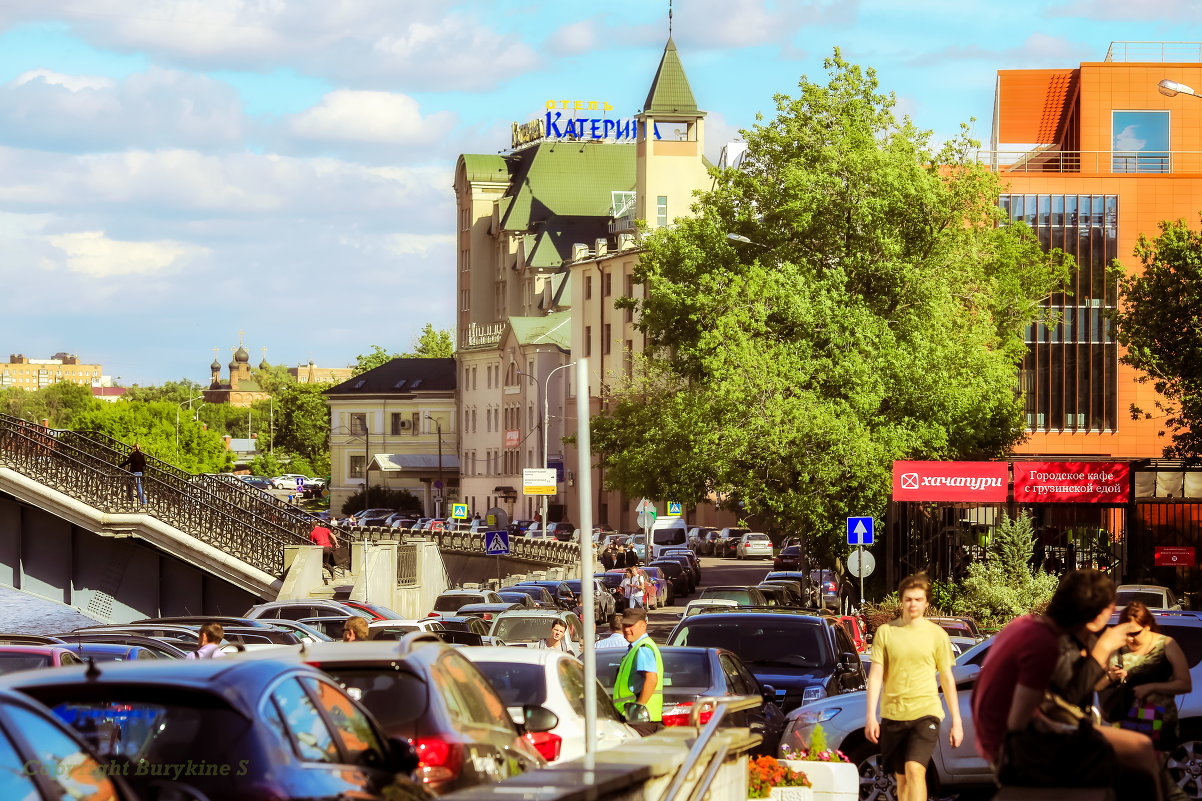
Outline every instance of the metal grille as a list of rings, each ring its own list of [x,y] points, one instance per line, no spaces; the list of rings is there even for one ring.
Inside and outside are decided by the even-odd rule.
[[[414,544],[402,544],[398,546],[397,557],[398,572],[397,579],[398,586],[416,586],[418,582],[418,573],[417,556],[418,546]]]
[[[131,475],[116,466],[130,449],[100,434],[95,439],[79,433],[51,430],[8,415],[0,415],[0,463],[53,489],[69,495],[105,513],[144,513],[153,515],[176,528],[260,570],[279,577],[283,572],[284,546],[309,544],[308,535],[313,520],[298,510],[281,503],[267,503],[216,477],[193,475],[149,457],[143,479],[147,503],[139,506]]]

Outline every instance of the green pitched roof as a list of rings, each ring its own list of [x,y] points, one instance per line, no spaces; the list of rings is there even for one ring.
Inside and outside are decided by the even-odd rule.
[[[474,154],[463,154],[461,158],[464,165],[466,179],[470,182],[483,181],[499,182],[503,183],[509,181],[509,168],[505,159],[498,155]]]
[[[644,105],[644,113],[653,114],[666,114],[679,113],[700,114],[699,110],[682,66],[674,41],[670,37],[666,44],[662,58]]]
[[[566,350],[570,349],[571,311],[560,311],[541,317],[509,317],[509,325],[520,345],[552,344]]]
[[[510,157],[516,163],[509,195],[512,199],[502,206],[501,229],[529,231],[532,222],[568,217],[592,217],[609,219],[613,191],[628,191],[634,188],[636,181],[636,157],[634,144],[589,144],[574,142],[543,142]]]

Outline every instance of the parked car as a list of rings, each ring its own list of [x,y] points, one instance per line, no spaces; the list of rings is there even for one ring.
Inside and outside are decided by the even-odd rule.
[[[675,550],[673,551],[666,551],[656,560],[651,564],[667,561],[675,562],[682,567],[687,583],[683,590],[677,587],[677,594],[684,596],[692,594],[700,582],[697,569],[693,561],[696,557],[691,551],[683,550]]]
[[[489,623],[477,617],[471,616],[456,616],[454,617],[444,617],[439,621],[445,630],[452,631],[462,631],[477,634],[483,637],[487,637],[491,627]]]
[[[350,797],[380,800],[398,772],[408,772],[414,767],[413,750],[401,740],[389,740],[367,713],[332,679],[312,667],[270,659],[229,659],[114,663],[93,670],[78,666],[57,671],[26,672],[5,677],[3,683],[46,705],[94,748],[102,759],[145,764],[152,770],[122,772],[136,793],[145,798],[190,798],[201,792],[205,798],[232,801]],[[169,770],[180,763],[215,766],[215,770],[198,770],[174,777]]]
[[[646,535],[642,534],[634,534],[628,535],[623,543],[628,550],[634,549],[639,561],[647,561]]]
[[[138,801],[124,778],[111,769],[111,765],[79,736],[42,705],[16,691],[0,689],[0,774],[4,776],[0,783],[4,798],[22,801],[59,801],[63,799],[102,799],[106,801]]]
[[[800,545],[791,545],[782,548],[773,560],[773,571],[799,571],[802,569],[803,555]]]
[[[860,616],[852,615],[845,615],[838,618],[841,624],[859,653],[867,653],[869,649],[867,630],[864,620]],[[957,648],[953,650],[958,654],[961,649]]]
[[[554,595],[545,587],[540,585],[528,584],[520,584],[514,586],[504,587],[497,591],[499,594],[509,592],[516,592],[526,594],[531,598],[535,606],[550,608],[559,608]]]
[[[577,604],[576,594],[566,582],[553,580],[532,580],[520,582],[509,589],[524,587],[541,587],[547,590],[558,607],[562,609],[574,609]]]
[[[740,585],[717,585],[704,587],[699,598],[703,600],[708,599],[724,599],[733,601],[740,606],[768,606],[768,601],[766,597],[757,587]]]
[[[716,607],[735,608],[740,605],[734,600],[723,598],[699,598],[689,602],[686,607],[682,615],[682,619]]]
[[[168,641],[125,632],[113,631],[102,633],[81,634],[73,632],[55,635],[55,638],[64,643],[66,647],[74,649],[76,645],[93,643],[100,644],[114,644],[140,647],[153,652],[161,659],[179,659],[186,658],[187,654],[195,650],[194,645],[184,646]]]
[[[271,481],[273,488],[281,490],[296,490],[298,486],[298,479],[302,488],[307,477],[297,474],[284,474],[284,475],[273,477]]]
[[[274,489],[274,485],[271,480],[263,477],[255,476],[240,476],[239,478],[246,484],[257,489],[264,490]]]
[[[767,582],[759,584],[755,587],[771,598],[776,598],[776,605],[798,608],[808,608],[809,604],[806,598],[799,594],[796,583],[784,582]]]
[[[496,604],[504,602],[496,592],[484,590],[466,590],[461,589],[444,591],[435,600],[432,611],[428,613],[427,617],[438,617],[455,615],[464,606],[471,604]]]
[[[495,644],[531,643],[548,638],[553,623],[558,620],[568,628],[564,639],[568,641],[568,650],[578,657],[582,651],[583,636],[583,624],[574,612],[563,610],[532,609],[530,610],[514,610],[502,613],[494,619],[489,633]]]
[[[821,607],[818,590],[811,580],[809,573],[801,571],[792,571],[772,570],[761,579],[761,583],[770,583],[780,581],[797,582],[804,596],[811,607],[816,608]]]
[[[710,527],[699,527],[695,526],[689,530],[687,541],[688,547],[697,554],[705,554],[705,546],[707,535],[717,530]]]
[[[521,720],[523,707],[538,706],[551,710],[558,719],[557,725],[540,736],[535,734],[533,744],[549,762],[576,759],[584,755],[585,744],[584,669],[579,660],[561,651],[511,647],[467,648],[463,653],[488,680],[516,721]],[[638,733],[631,728],[618,713],[605,689],[597,683],[596,741],[598,750],[614,748],[639,739]]]
[[[615,612],[616,605],[612,596],[604,584],[594,579],[593,599],[594,613],[594,620],[601,625]],[[581,598],[582,586],[580,579],[570,579],[565,582],[577,598],[577,603],[573,610],[582,611],[582,602]]]
[[[827,697],[864,689],[866,677],[854,646],[844,630],[834,618],[791,609],[765,608],[707,611],[682,619],[667,638],[667,644],[725,648],[738,655],[762,684],[774,686],[777,700],[785,711]]]
[[[615,612],[621,612],[625,610],[627,602],[621,591],[621,583],[623,576],[616,572],[607,572],[605,573],[595,573],[594,576],[604,587],[614,600],[615,604],[614,608]]]
[[[1126,584],[1116,587],[1116,605],[1121,608],[1134,601],[1140,601],[1153,610],[1169,610],[1180,611],[1182,607],[1181,602],[1170,588],[1157,585]]]
[[[705,534],[703,539],[699,545],[698,553],[707,556],[714,556],[718,555],[717,548],[718,544],[722,539],[721,529],[712,529]]]
[[[672,583],[659,567],[647,565],[640,568],[652,581],[657,588],[656,607],[669,606],[674,603],[676,593]]]
[[[522,604],[502,601],[497,603],[491,603],[469,604],[462,607],[453,615],[457,617],[475,617],[490,624],[500,615],[506,612],[528,610],[532,611],[538,607],[527,606]]]
[[[566,522],[552,522],[547,525],[547,536],[552,537],[559,541],[571,541],[576,528],[573,523],[565,521]]]
[[[656,577],[648,573],[648,577],[652,583],[655,593],[645,592],[645,601],[648,608],[651,609],[667,605],[667,599],[668,583],[662,576]],[[620,583],[625,573],[625,569],[616,569],[606,572],[610,575],[616,575]]]
[[[664,556],[671,557],[683,556],[687,558],[692,566],[695,579],[694,584],[694,588],[700,585],[702,580],[702,571],[700,559],[696,552],[688,548],[671,548],[664,551]]]
[[[834,570],[812,570],[809,577],[820,595],[821,605],[831,609],[840,609],[840,579]]]
[[[357,614],[369,621],[376,618],[374,614],[337,601],[321,599],[302,599],[265,602],[251,607],[242,617],[250,619],[277,618],[296,620],[327,615],[336,615]]]
[[[767,534],[753,532],[743,535],[735,545],[734,554],[737,559],[762,558],[773,558],[773,547],[770,539]]]
[[[742,535],[749,533],[751,529],[735,527],[727,527],[719,530],[719,535],[714,544],[713,556],[725,557],[734,555],[734,549]]]
[[[665,727],[688,726],[691,710],[699,697],[743,695],[756,695],[764,700],[760,706],[727,714],[723,721],[723,728],[745,727],[764,738],[756,753],[775,755],[785,722],[784,714],[775,702],[775,688],[764,686],[735,653],[721,648],[662,646],[660,650],[664,663],[665,678],[663,723]],[[616,681],[617,670],[625,654],[624,649],[602,649],[597,651],[597,675],[600,682],[612,691]],[[701,710],[698,722],[709,723],[712,711]]]
[[[340,602],[346,606],[365,612],[373,617],[374,620],[403,619],[403,616],[395,611],[379,604],[362,601],[345,600]]]
[[[690,594],[691,588],[688,572],[680,562],[674,560],[660,559],[650,563],[649,567],[653,567],[662,572],[668,581],[670,581],[673,589],[673,597],[685,597]]]
[[[82,664],[83,660],[74,654],[70,648],[64,645],[0,645],[0,674],[4,674],[27,670],[52,667],[56,668]]]
[[[149,660],[156,660],[161,659],[157,651],[143,646],[117,643],[81,643],[74,644],[71,651],[81,662],[90,659],[98,663]]]
[[[510,589],[501,589],[496,594],[501,598],[502,602],[512,604],[525,608],[535,608],[540,606],[530,595]]]

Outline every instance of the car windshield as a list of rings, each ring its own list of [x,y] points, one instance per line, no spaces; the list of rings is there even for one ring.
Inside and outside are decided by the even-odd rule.
[[[426,685],[419,677],[405,670],[399,670],[392,666],[368,667],[343,667],[323,664],[322,668],[344,687],[349,695],[362,703],[376,718],[389,733],[396,734],[396,729],[415,722],[425,714],[427,706]]]
[[[833,662],[819,625],[794,620],[768,619],[740,615],[737,622],[733,620],[719,621],[692,618],[678,630],[668,644],[679,646],[721,647],[732,651],[749,665],[813,668],[827,667]]]
[[[475,661],[475,665],[490,683],[507,707],[531,705],[541,705],[547,700],[546,677],[546,668],[542,665],[485,661]]]
[[[712,682],[709,656],[704,650],[690,651],[661,652],[664,665],[665,687],[680,693],[687,690],[701,692],[709,688]],[[601,649],[596,652],[597,668],[597,677],[601,684],[608,688],[614,687],[619,666],[626,653],[625,649]]]
[[[45,655],[22,653],[2,653],[0,657],[0,674],[47,667],[51,665],[51,659],[49,655]]]
[[[654,543],[660,545],[674,545],[683,544],[686,540],[684,529],[676,527],[664,528],[655,530],[652,534]]]
[[[1166,602],[1163,593],[1157,592],[1135,591],[1121,591],[1116,594],[1115,604],[1120,607],[1125,606],[1133,602],[1140,602],[1151,608],[1165,608]]]
[[[507,642],[533,642],[548,637],[553,623],[557,618],[545,617],[504,617],[497,620],[491,634],[495,638]]]
[[[717,589],[705,588],[699,598],[706,599],[721,599],[734,601],[740,605],[748,606],[753,605],[752,596],[750,590],[728,589]]]
[[[488,602],[482,596],[476,595],[442,595],[437,598],[433,607],[434,611],[445,612],[456,611],[462,607],[471,604]]]
[[[764,534],[748,534],[747,537],[747,541],[768,541],[769,537]]]
[[[223,761],[220,756],[225,745],[238,742],[249,725],[247,720],[222,704],[216,696],[197,696],[195,704],[182,703],[174,698],[158,702],[117,700],[62,701],[51,708],[60,719],[74,728],[89,745],[103,757],[124,757],[135,763],[144,760],[150,763],[187,763],[189,758],[207,758],[211,761]]]

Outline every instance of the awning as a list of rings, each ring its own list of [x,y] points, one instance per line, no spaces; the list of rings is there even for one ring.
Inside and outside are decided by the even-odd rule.
[[[498,494],[505,495],[516,495],[517,491],[514,487],[510,486],[498,486],[494,488],[493,492]]]
[[[441,455],[441,463],[438,454],[375,454],[369,469],[387,472],[416,471],[425,472],[438,472],[440,465],[443,472],[459,472],[459,459],[457,454],[449,452]]]

